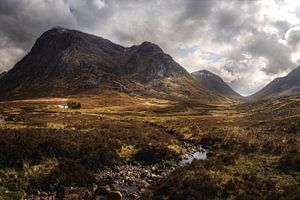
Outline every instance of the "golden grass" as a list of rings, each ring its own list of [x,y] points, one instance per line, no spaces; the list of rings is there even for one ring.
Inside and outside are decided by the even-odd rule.
[[[168,147],[169,149],[174,151],[178,154],[182,154],[183,150],[183,149],[180,145],[176,144],[172,144],[168,145]]]
[[[118,153],[118,155],[119,155],[121,159],[128,160],[133,158],[136,153],[137,153],[139,149],[135,147],[137,146],[134,145],[123,145]]]
[[[49,122],[48,124],[47,122],[47,128],[52,129],[58,130],[66,128],[65,127],[65,125],[63,124]]]

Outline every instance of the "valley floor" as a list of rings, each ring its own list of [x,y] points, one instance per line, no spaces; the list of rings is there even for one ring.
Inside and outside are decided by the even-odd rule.
[[[149,100],[138,99],[132,102],[116,102],[112,97],[111,102],[103,102],[95,97],[81,98],[67,99],[47,99],[20,101],[0,102],[0,199],[34,199],[38,196],[42,199],[127,199],[190,199],[300,199],[300,97],[294,97],[237,105],[205,105],[195,103],[153,99]],[[183,166],[178,163],[195,153],[208,154],[206,159],[194,159],[192,163]],[[82,108],[76,110],[58,107],[69,101],[76,101],[82,103]]]

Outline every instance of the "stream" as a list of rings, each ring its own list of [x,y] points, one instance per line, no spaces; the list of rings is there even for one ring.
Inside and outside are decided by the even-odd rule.
[[[208,151],[204,149],[200,146],[193,146],[189,144],[185,144],[185,154],[181,155],[179,161],[172,160],[159,163],[147,166],[140,165],[139,163],[131,163],[124,165],[117,166],[103,170],[98,174],[99,182],[106,184],[106,188],[110,189],[112,191],[120,191],[125,199],[136,199],[150,186],[153,181],[159,180],[168,176],[175,170],[180,167],[186,166],[190,164],[195,160],[202,160],[207,159],[207,155]],[[102,198],[107,200],[107,196],[103,195]]]

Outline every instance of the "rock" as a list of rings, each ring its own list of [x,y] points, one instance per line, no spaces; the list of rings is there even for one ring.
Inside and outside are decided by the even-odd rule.
[[[55,190],[55,186],[52,184],[50,184],[49,187],[51,191],[54,191]]]
[[[146,181],[141,181],[139,185],[139,188],[141,188],[145,189],[149,187],[151,185]]]
[[[122,200],[123,198],[123,194],[122,196],[121,192],[117,191],[112,191],[107,194],[107,199],[110,200]]]
[[[5,121],[5,117],[2,115],[0,115],[0,123],[6,122]]]
[[[139,162],[135,161],[132,163],[137,166],[141,166],[141,164]]]
[[[138,199],[139,197],[137,194],[133,193],[129,195],[129,198],[132,199]]]
[[[104,198],[99,195],[97,195],[96,197],[95,195],[95,200],[104,200]]]
[[[40,196],[46,197],[47,195],[48,197],[48,193],[46,192],[40,192]]]
[[[106,185],[98,187],[96,191],[95,190],[95,194],[100,195],[107,195],[111,190],[110,186],[109,185]]]
[[[154,166],[152,168],[151,166],[151,171],[155,173],[159,170]]]
[[[120,172],[120,168],[116,166],[114,166],[113,165],[112,170],[114,173],[119,173]]]
[[[140,174],[140,177],[143,178],[147,178],[151,177],[151,173],[147,170],[146,170]]]
[[[140,190],[141,194],[142,193],[146,191],[146,189],[142,188]]]
[[[162,177],[166,177],[167,175],[167,173],[166,172],[162,172],[161,175]]]
[[[114,180],[111,176],[108,176],[105,181],[109,183],[110,184],[111,184],[115,181]]]
[[[166,167],[164,163],[162,163],[159,165],[159,169],[165,169]]]
[[[98,185],[94,183],[93,184],[92,191],[95,192],[97,191],[98,187]]]
[[[63,199],[64,200],[81,200],[80,195],[78,194],[70,194],[66,195]]]
[[[86,187],[66,187],[65,186],[64,191],[65,197],[63,198],[69,200],[84,199],[89,199],[93,196],[91,194]]]

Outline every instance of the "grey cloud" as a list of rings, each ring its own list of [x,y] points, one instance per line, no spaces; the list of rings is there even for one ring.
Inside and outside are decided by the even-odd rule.
[[[297,27],[294,27],[287,31],[287,32],[284,39],[286,40],[289,45],[293,48],[296,48],[300,43],[300,26],[295,26]]]
[[[292,64],[290,56],[292,52],[290,48],[279,42],[278,43],[278,39],[276,36],[269,34],[264,33],[266,32],[259,32],[258,34],[253,36],[248,43],[244,48],[248,52],[254,56],[265,57],[268,61],[268,65],[262,69],[268,74],[271,73],[271,74],[275,74],[279,72],[281,72],[292,67],[294,65]]]
[[[298,18],[300,18],[300,6],[299,5],[296,9],[295,7],[295,13]]]

